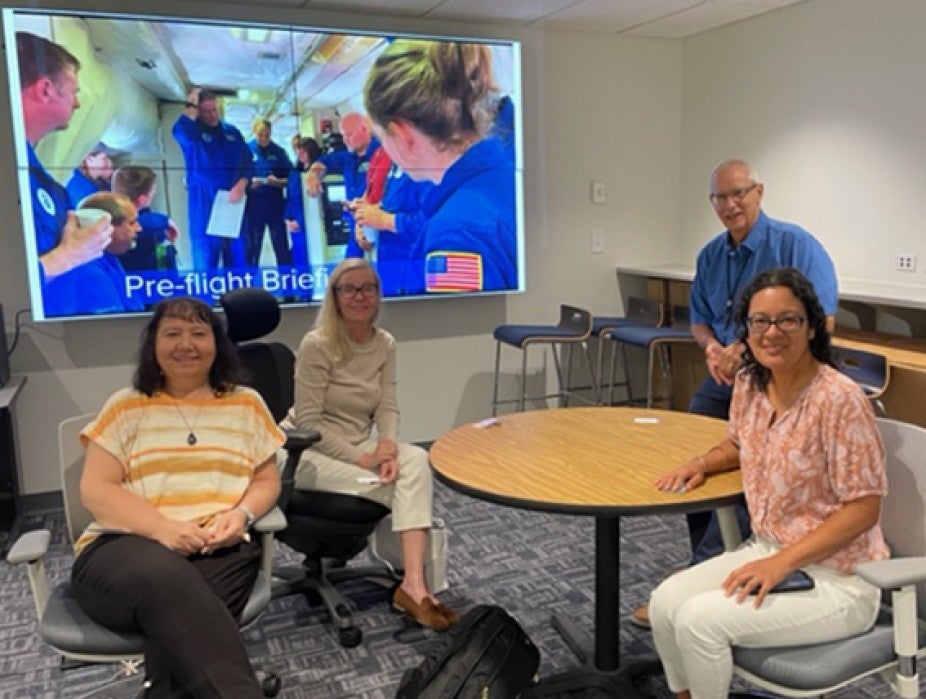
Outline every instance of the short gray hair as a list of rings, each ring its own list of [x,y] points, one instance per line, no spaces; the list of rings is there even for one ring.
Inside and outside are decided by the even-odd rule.
[[[736,166],[744,168],[750,180],[755,183],[761,183],[761,179],[757,170],[749,161],[739,158],[735,158],[725,160],[716,165],[711,171],[710,180],[712,181],[719,172],[728,168]]]

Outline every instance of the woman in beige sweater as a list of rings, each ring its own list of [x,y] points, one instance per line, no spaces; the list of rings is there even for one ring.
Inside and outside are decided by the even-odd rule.
[[[296,473],[296,488],[356,494],[381,503],[392,509],[393,529],[400,534],[405,576],[393,595],[393,605],[423,625],[441,631],[456,623],[458,615],[436,600],[427,587],[424,568],[427,533],[432,523],[432,482],[427,453],[417,446],[396,442],[399,418],[396,396],[395,339],[386,331],[375,325],[380,303],[380,281],[373,267],[365,259],[349,258],[338,265],[330,277],[323,304],[314,327],[301,341],[296,361],[294,405],[284,423],[284,427],[312,428],[321,434],[320,442],[304,453]]]

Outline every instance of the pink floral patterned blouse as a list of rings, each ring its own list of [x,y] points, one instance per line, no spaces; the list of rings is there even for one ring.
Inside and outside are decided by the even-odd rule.
[[[788,546],[812,532],[847,502],[869,495],[885,495],[887,491],[884,448],[868,400],[856,384],[833,368],[824,364],[793,406],[776,418],[773,407],[765,391],[759,390],[751,376],[741,373],[737,376],[730,410],[729,437],[738,445],[744,490],[754,533]],[[820,564],[849,573],[860,563],[888,558],[889,550],[883,538],[880,522]]]

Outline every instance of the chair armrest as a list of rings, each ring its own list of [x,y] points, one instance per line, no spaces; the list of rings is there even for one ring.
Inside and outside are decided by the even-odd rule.
[[[864,580],[882,589],[898,589],[904,586],[920,583],[926,581],[926,557],[908,557],[904,558],[896,558],[862,564],[856,567],[855,572]]]
[[[287,521],[284,514],[278,507],[275,507],[254,522],[253,529],[259,533],[274,532],[282,531],[287,525]]]
[[[47,553],[51,534],[49,530],[43,529],[26,532],[21,535],[16,541],[12,548],[8,552],[6,558],[8,562],[15,564],[32,563],[41,558]]]
[[[308,429],[285,429],[286,439],[283,447],[288,453],[281,475],[281,491],[278,501],[278,505],[285,513],[294,487],[295,472],[298,466],[302,452],[320,440],[322,436],[316,430]]]
[[[14,564],[26,564],[26,571],[35,606],[38,620],[42,618],[50,596],[50,586],[46,576],[44,556],[47,552],[51,534],[49,530],[41,529],[27,532],[21,535],[7,554],[7,561]]]
[[[310,447],[321,439],[321,435],[317,431],[310,429],[288,429],[284,431],[286,437],[286,441],[283,448],[289,451],[297,450],[300,452]]]

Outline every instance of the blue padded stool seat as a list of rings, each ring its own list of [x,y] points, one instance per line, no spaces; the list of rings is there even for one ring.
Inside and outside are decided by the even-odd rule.
[[[581,345],[593,389],[597,392],[598,388],[588,351],[587,341],[592,329],[592,317],[589,311],[564,304],[560,306],[560,321],[555,325],[519,324],[508,324],[497,326],[492,333],[496,344],[496,355],[492,404],[492,414],[496,416],[498,406],[507,403],[517,403],[519,411],[523,411],[527,400],[545,400],[549,398],[558,398],[561,405],[566,405],[571,394],[576,390],[571,387],[569,376],[571,365],[571,346],[577,343]],[[550,344],[559,389],[554,393],[531,396],[527,396],[527,352],[531,344]],[[518,397],[500,400],[498,396],[501,362],[501,348],[503,344],[521,350],[522,358]],[[557,349],[557,344],[565,354],[566,373],[564,377]]]
[[[777,648],[733,648],[734,662],[741,670],[762,679],[797,690],[816,691],[832,691],[852,679],[872,673],[893,663],[896,658],[894,643],[892,611],[887,607],[882,607],[874,626],[871,630],[855,637],[823,644]],[[920,622],[918,630],[920,648],[926,643],[926,625]]]
[[[495,328],[493,335],[494,340],[522,349],[527,342],[553,342],[568,339],[581,339],[583,335],[568,329],[553,325],[503,325]]]
[[[634,320],[624,316],[615,316],[607,317],[597,316],[593,318],[592,333],[593,336],[600,336],[602,333],[606,333],[613,329],[624,326],[634,324]]]
[[[653,386],[656,361],[658,361],[666,390],[664,398],[671,408],[672,397],[671,386],[671,369],[668,352],[668,345],[672,343],[691,343],[696,342],[687,323],[687,307],[674,307],[673,317],[679,325],[654,327],[649,325],[630,324],[614,328],[606,336],[613,341],[621,343],[621,349],[624,362],[625,376],[628,372],[626,345],[648,349],[647,396],[646,404],[648,408],[652,407],[654,401]]]

